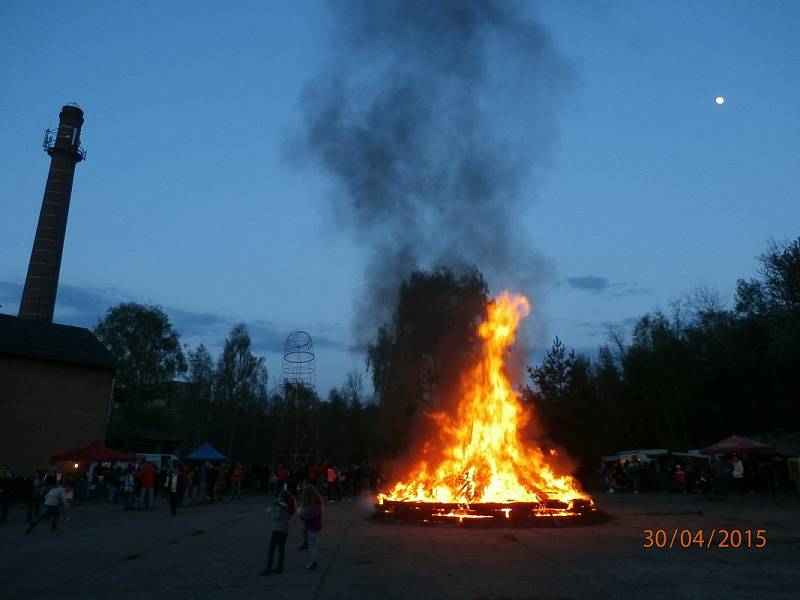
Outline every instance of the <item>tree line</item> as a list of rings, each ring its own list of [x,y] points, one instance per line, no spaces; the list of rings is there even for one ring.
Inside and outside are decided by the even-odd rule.
[[[797,431],[800,382],[800,238],[788,243],[771,243],[765,253],[758,257],[758,277],[738,281],[732,305],[726,307],[715,292],[702,289],[672,303],[668,310],[652,311],[638,318],[627,341],[620,331],[612,331],[595,360],[566,349],[557,337],[540,365],[527,368],[530,381],[523,395],[534,406],[552,439],[583,460],[593,462],[598,455],[626,449],[648,448],[699,449],[730,435],[767,435]]]
[[[568,350],[557,336],[540,364],[529,366],[520,394],[533,410],[547,437],[543,442],[563,446],[584,465],[596,465],[597,457],[624,449],[663,447],[676,450],[698,449],[732,434],[775,434],[796,430],[799,416],[797,394],[800,389],[800,238],[789,243],[772,243],[759,259],[759,277],[738,281],[733,306],[726,307],[714,291],[699,291],[672,303],[667,311],[655,310],[637,318],[628,340],[620,330],[613,330],[594,358]],[[430,272],[413,273],[401,286],[392,322],[381,327],[368,352],[368,363],[380,409],[381,451],[388,456],[404,453],[419,432],[424,432],[422,413],[446,408],[465,365],[470,363],[476,350],[475,327],[483,319],[490,297],[483,276],[474,268],[456,274],[447,267]]]
[[[316,390],[293,385],[269,387],[264,359],[253,355],[251,339],[243,323],[232,328],[216,360],[203,344],[185,352],[167,315],[158,307],[129,303],[111,307],[94,331],[120,362],[109,441],[122,443],[144,430],[177,430],[186,449],[207,440],[232,457],[252,462],[326,459],[340,463],[396,457],[406,451],[424,431],[424,412],[450,409],[460,377],[480,349],[475,332],[491,299],[484,277],[473,267],[455,271],[445,267],[413,273],[401,284],[392,320],[379,328],[367,352],[367,368],[374,392],[368,400],[361,371],[348,373],[342,385],[321,398]],[[611,331],[595,358],[575,353],[556,338],[540,364],[527,366],[528,379],[519,390],[523,400],[530,404],[552,443],[560,445],[585,464],[595,464],[597,456],[622,449],[656,447],[675,449],[698,448],[732,434],[770,434],[795,429],[798,421],[797,392],[800,388],[800,238],[789,243],[772,243],[759,258],[759,276],[738,282],[732,306],[725,306],[715,292],[701,291],[637,318],[628,339],[619,331]]]
[[[361,371],[348,372],[341,387],[330,390],[325,402],[313,388],[279,382],[270,391],[268,374],[263,358],[253,354],[252,341],[244,324],[237,324],[230,331],[216,360],[204,344],[191,348],[181,346],[178,333],[161,307],[130,303],[110,307],[93,331],[118,360],[108,439],[111,444],[127,449],[140,440],[179,440],[182,451],[189,451],[204,442],[210,442],[228,456],[251,463],[306,461],[325,458],[342,464],[365,461],[374,442],[375,407],[368,402]]]

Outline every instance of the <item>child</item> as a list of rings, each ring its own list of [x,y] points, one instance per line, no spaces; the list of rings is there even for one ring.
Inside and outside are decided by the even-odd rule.
[[[262,571],[262,575],[270,575],[274,573],[278,574],[282,573],[285,555],[285,544],[288,536],[289,522],[291,518],[295,513],[296,505],[294,497],[286,490],[280,491],[278,499],[271,511],[272,521],[272,533],[269,545],[267,567]],[[272,564],[276,547],[278,551],[278,564],[275,570],[272,569]]]
[[[307,484],[303,490],[303,502],[299,515],[300,519],[304,522],[307,533],[309,552],[309,561],[305,568],[306,572],[317,568],[318,554],[318,536],[319,532],[322,528],[322,499],[318,491],[313,485]]]
[[[29,534],[38,523],[44,518],[49,517],[51,522],[51,530],[56,530],[60,512],[62,505],[66,505],[67,501],[65,497],[66,491],[62,481],[58,481],[47,493],[44,500],[44,509],[39,516],[35,517],[24,533]]]

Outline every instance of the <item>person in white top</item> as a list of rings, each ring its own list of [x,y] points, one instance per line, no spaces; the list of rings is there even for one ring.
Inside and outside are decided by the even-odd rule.
[[[168,495],[171,512],[171,516],[176,516],[176,512],[179,504],[180,484],[180,471],[177,466],[172,468],[165,478],[164,488]]]
[[[38,523],[45,517],[49,517],[51,522],[51,529],[56,531],[62,505],[66,506],[67,500],[65,496],[66,490],[61,480],[48,491],[44,499],[44,510],[31,523],[25,532],[28,535]]]
[[[735,455],[732,461],[732,474],[735,488],[739,491],[740,494],[744,494],[745,488],[745,482],[744,478],[745,470],[743,462],[739,456]]]

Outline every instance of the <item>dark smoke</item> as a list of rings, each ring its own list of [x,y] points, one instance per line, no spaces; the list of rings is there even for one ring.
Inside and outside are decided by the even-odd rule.
[[[302,99],[305,119],[302,143],[309,154],[337,183],[333,201],[339,224],[371,251],[366,276],[365,307],[360,307],[356,338],[361,343],[374,334],[376,324],[387,322],[396,302],[398,282],[417,267],[477,265],[491,284],[527,291],[550,276],[548,264],[532,250],[520,221],[526,206],[532,200],[529,183],[544,165],[553,141],[555,108],[573,74],[570,66],[555,50],[548,34],[538,22],[524,12],[530,5],[487,0],[334,1],[330,5],[334,21],[331,64],[307,86]]]

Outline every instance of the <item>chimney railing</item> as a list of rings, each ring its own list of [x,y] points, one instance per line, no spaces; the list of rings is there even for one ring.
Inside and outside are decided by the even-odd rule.
[[[44,151],[51,155],[54,149],[60,149],[75,152],[78,156],[78,160],[86,160],[86,150],[81,146],[79,142],[71,139],[74,135],[72,128],[62,127],[54,129],[47,129],[44,134],[43,145]]]

